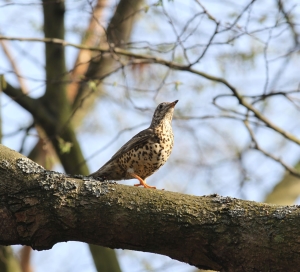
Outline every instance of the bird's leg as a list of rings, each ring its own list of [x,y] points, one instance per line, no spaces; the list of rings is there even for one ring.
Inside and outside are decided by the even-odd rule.
[[[151,186],[146,183],[146,181],[145,181],[137,175],[134,173],[130,173],[131,176],[139,180],[141,182],[138,184],[134,184],[134,186],[144,186],[144,188],[149,188],[156,189],[156,188],[155,186]]]

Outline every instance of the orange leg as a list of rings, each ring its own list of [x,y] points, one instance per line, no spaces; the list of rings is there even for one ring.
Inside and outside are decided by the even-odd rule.
[[[149,188],[156,189],[156,188],[155,186],[151,186],[147,184],[146,183],[144,180],[137,175],[133,173],[130,173],[131,176],[139,180],[141,182],[138,184],[134,184],[134,186],[144,186],[144,188]]]

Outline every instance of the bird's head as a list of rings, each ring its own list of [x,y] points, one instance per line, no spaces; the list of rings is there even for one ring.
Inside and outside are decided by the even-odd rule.
[[[175,102],[164,102],[158,105],[155,111],[152,119],[151,126],[155,126],[159,124],[163,121],[171,123],[173,115],[175,105],[177,104],[178,100],[173,101]]]

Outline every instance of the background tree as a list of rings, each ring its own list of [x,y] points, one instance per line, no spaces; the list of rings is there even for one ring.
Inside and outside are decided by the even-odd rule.
[[[299,158],[299,82],[297,66],[299,43],[299,7],[296,1],[249,1],[213,3],[209,1],[122,1],[118,2],[100,1],[65,1],[54,2],[49,0],[18,4],[12,1],[1,1],[0,7],[3,15],[0,22],[2,50],[0,73],[5,75],[7,86],[4,91],[10,98],[2,95],[3,133],[3,143],[26,154],[49,169],[63,169],[69,173],[85,174],[89,172],[85,162],[89,163],[92,170],[98,169],[127,139],[147,125],[157,103],[179,99],[174,122],[175,145],[173,153],[166,166],[149,179],[150,184],[169,190],[198,195],[214,193],[259,201],[263,200],[269,191],[277,192],[276,197],[269,201],[276,202],[283,194],[294,193],[288,204],[297,200],[299,188],[298,182],[299,172],[294,166]],[[140,256],[141,266],[163,271],[179,269],[191,269],[157,256],[150,258],[146,255],[118,251],[119,256],[125,270],[130,271],[132,262],[136,265],[136,259],[129,256]],[[91,247],[94,260],[107,260],[105,248],[99,254]],[[286,177],[274,188],[286,171],[293,177],[293,182],[286,182]],[[69,42],[79,46],[64,46]]]

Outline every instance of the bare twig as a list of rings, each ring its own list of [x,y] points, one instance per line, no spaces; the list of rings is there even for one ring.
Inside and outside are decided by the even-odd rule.
[[[29,92],[25,82],[25,79],[22,77],[18,67],[10,51],[8,45],[7,47],[7,42],[3,40],[0,40],[0,43],[5,54],[13,69],[17,78],[21,89],[24,94],[28,94]]]
[[[262,148],[261,148],[256,139],[254,133],[249,125],[249,124],[248,120],[245,120],[244,123],[250,135],[251,139],[254,144],[254,148],[261,152],[266,156],[279,163],[288,171],[292,174],[298,177],[300,177],[300,172],[296,170],[292,167],[288,165],[279,158],[273,155]]]
[[[239,93],[235,87],[234,87],[223,78],[217,77],[203,72],[185,65],[180,64],[173,61],[169,61],[159,57],[143,54],[134,53],[127,50],[115,47],[113,49],[106,46],[107,47],[89,47],[84,45],[80,45],[68,42],[64,40],[53,38],[46,38],[42,39],[38,38],[26,38],[16,37],[0,36],[0,40],[16,40],[20,41],[43,42],[50,43],[59,44],[63,46],[70,46],[81,49],[87,49],[101,52],[105,53],[109,53],[113,50],[113,53],[118,55],[125,56],[131,58],[135,58],[140,59],[144,61],[144,63],[157,63],[171,68],[175,70],[183,71],[187,71],[205,78],[212,81],[218,82],[226,86],[234,95],[238,100],[240,104],[250,111],[254,113],[255,116],[263,122],[270,128],[277,132],[287,139],[300,145],[300,139],[276,125],[267,118],[258,110],[254,106],[247,102],[243,96]],[[132,63],[132,61],[129,62]]]
[[[293,15],[286,11],[282,0],[278,0],[277,2],[279,10],[283,15],[286,20],[287,24],[288,24],[293,35],[294,40],[294,44],[296,47],[299,43],[299,34],[296,29],[296,25],[293,21]]]

